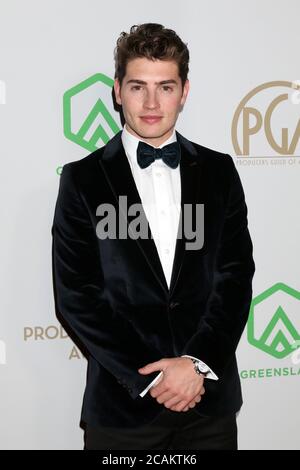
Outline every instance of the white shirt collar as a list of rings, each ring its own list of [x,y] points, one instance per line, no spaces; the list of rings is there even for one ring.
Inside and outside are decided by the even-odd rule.
[[[137,164],[137,148],[140,140],[144,140],[138,138],[132,134],[128,131],[125,123],[121,136],[123,145],[126,153],[131,163]],[[174,129],[172,134],[166,141],[161,144],[158,148],[160,148],[164,147],[164,146],[177,141],[175,129]]]

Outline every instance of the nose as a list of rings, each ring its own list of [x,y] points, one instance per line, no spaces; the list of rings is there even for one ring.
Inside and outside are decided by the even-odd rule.
[[[159,107],[159,103],[156,91],[154,90],[148,90],[144,101],[144,107],[148,109],[156,109]]]

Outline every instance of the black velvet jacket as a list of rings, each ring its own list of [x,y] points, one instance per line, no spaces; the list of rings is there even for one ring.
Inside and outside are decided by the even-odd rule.
[[[242,403],[241,388],[236,362],[235,351],[247,320],[252,293],[252,279],[255,269],[252,254],[252,245],[247,226],[247,210],[240,178],[231,157],[190,142],[177,132],[177,139],[181,146],[180,172],[183,204],[204,203],[204,246],[198,250],[185,250],[185,235],[177,240],[170,290],[167,285],[156,247],[153,239],[98,239],[95,228],[100,219],[95,212],[101,203],[113,204],[119,214],[118,196],[127,195],[127,205],[141,202],[122,143],[120,131],[107,145],[82,159],[65,165],[61,176],[52,229],[53,243],[52,250],[55,304],[57,312],[88,351],[88,372],[82,412],[82,421],[95,425],[122,427],[136,427],[150,422],[165,408],[147,393],[143,398],[138,395],[159,374],[140,375],[137,368],[163,358],[188,354],[199,358],[209,365],[219,377],[219,381],[205,380],[206,394],[193,410],[205,416],[220,415],[238,411]]]

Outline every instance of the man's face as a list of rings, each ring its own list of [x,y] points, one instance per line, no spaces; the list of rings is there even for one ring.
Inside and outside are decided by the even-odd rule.
[[[153,61],[146,58],[137,58],[132,60],[127,64],[126,73],[121,86],[118,80],[115,80],[114,88],[117,102],[122,107],[127,129],[130,133],[154,146],[158,147],[171,136],[181,108],[185,104],[189,89],[189,83],[187,80],[183,88],[178,72],[178,67],[177,62],[157,60]]]

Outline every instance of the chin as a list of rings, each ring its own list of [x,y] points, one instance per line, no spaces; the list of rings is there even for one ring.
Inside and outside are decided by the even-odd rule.
[[[161,137],[168,132],[168,129],[155,129],[154,127],[150,129],[144,128],[136,130],[135,131],[136,133],[142,137],[147,138],[157,138]]]

